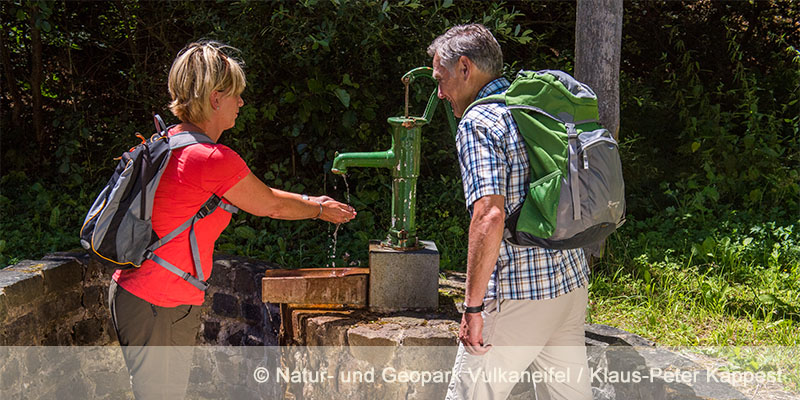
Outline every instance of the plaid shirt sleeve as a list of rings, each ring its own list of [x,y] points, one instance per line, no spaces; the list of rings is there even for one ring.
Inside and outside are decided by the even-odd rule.
[[[488,118],[489,114],[483,112],[487,106],[479,106],[470,113],[479,113],[478,117],[463,120],[459,127],[456,139],[466,202],[467,206],[471,214],[473,204],[482,197],[489,195],[506,195],[506,180],[509,168],[508,159],[505,155],[505,143],[502,134],[502,130],[494,129],[494,122]]]

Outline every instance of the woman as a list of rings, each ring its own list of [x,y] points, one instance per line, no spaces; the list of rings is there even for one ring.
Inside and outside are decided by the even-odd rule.
[[[226,203],[255,215],[290,220],[317,218],[334,223],[343,223],[352,220],[356,214],[352,207],[325,196],[311,197],[270,188],[258,179],[236,153],[228,147],[216,143],[224,131],[233,127],[243,102],[241,94],[245,87],[245,77],[239,62],[225,54],[231,47],[212,41],[203,41],[190,44],[179,53],[169,72],[170,109],[182,122],[169,130],[169,134],[188,131],[205,133],[216,144],[196,144],[174,150],[156,191],[152,219],[153,230],[161,238],[196,214],[212,195],[217,195]],[[205,293],[177,275],[148,259],[139,268],[115,271],[109,294],[112,318],[130,373],[136,398],[181,398],[185,395],[191,359],[191,348],[174,346],[193,346],[200,327],[199,313]],[[205,278],[211,274],[214,243],[231,219],[231,213],[218,207],[214,212],[196,222],[195,231],[201,267]],[[196,277],[188,229],[153,252],[161,258]],[[159,349],[147,346],[173,346]]]

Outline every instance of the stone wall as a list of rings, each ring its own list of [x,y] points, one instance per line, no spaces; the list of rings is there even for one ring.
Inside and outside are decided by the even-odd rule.
[[[80,253],[56,253],[35,261],[27,260],[0,270],[0,333],[0,345],[6,346],[55,345],[99,345],[108,344],[116,340],[106,306],[109,275],[102,270],[98,264],[88,262],[88,256]]]
[[[43,398],[75,399],[98,398],[115,399],[132,397],[127,371],[119,349],[107,305],[108,286],[111,273],[84,253],[55,253],[38,260],[27,260],[0,270],[0,399]],[[277,398],[283,387],[274,385],[258,385],[252,378],[252,370],[259,365],[273,366],[280,359],[268,354],[274,351],[280,324],[278,306],[262,304],[260,285],[264,270],[274,267],[267,263],[234,257],[218,256],[215,263],[202,311],[202,324],[198,334],[188,396],[192,398]]]
[[[207,345],[245,345],[250,346],[277,345],[277,336],[280,325],[279,305],[265,304],[261,301],[261,281],[266,269],[276,268],[276,266],[267,262],[232,256],[216,256],[212,275],[209,280],[210,286],[207,292],[202,314],[203,325],[198,338],[198,344]]]
[[[53,253],[40,260],[27,260],[0,270],[0,346],[61,345],[108,345],[116,342],[116,336],[110,320],[107,296],[111,273],[84,253]],[[217,256],[202,312],[203,323],[198,336],[198,345],[277,345],[277,333],[280,325],[278,306],[261,303],[260,283],[264,270],[275,267],[267,263],[235,257]]]

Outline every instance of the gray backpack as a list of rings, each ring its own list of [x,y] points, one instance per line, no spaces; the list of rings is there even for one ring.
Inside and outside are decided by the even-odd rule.
[[[467,111],[478,104],[503,103],[509,108],[525,142],[530,164],[530,187],[523,204],[506,218],[504,239],[514,245],[562,249],[596,247],[624,222],[625,207],[624,184],[617,142],[610,133],[599,124],[597,97],[590,88],[563,71],[544,70],[540,71],[521,71],[505,93],[480,99],[470,105]]]
[[[158,238],[152,228],[151,220],[155,193],[164,169],[167,165],[173,150],[198,143],[214,143],[207,135],[196,132],[183,132],[168,136],[168,129],[159,116],[155,114],[156,134],[122,155],[121,159],[110,180],[98,196],[88,212],[80,232],[81,245],[104,264],[115,269],[127,269],[140,267],[144,260],[149,259],[185,280],[200,290],[205,291],[208,287],[201,266],[194,226],[196,222],[220,208],[232,213],[239,212],[236,207],[223,203],[218,196],[212,195],[196,214],[164,237]],[[191,250],[196,273],[195,277],[154,254],[155,250],[187,229],[190,229]]]

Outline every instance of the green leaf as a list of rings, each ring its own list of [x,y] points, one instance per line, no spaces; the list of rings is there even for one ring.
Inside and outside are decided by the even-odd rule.
[[[256,231],[252,228],[248,226],[240,226],[236,228],[235,229],[235,233],[238,237],[249,240],[252,240],[256,238]]]
[[[452,6],[453,4],[453,0],[444,0],[442,6],[442,8],[448,8]]]
[[[341,102],[346,108],[349,108],[350,102],[350,97],[349,93],[345,90],[341,88],[337,88],[334,92],[335,94]]]
[[[59,225],[60,213],[60,209],[57,205],[51,209],[51,211],[49,220],[49,224],[51,228],[57,228]]]
[[[51,28],[51,26],[49,22],[45,20],[46,21],[42,21],[41,28],[46,32],[50,32]]]
[[[749,194],[749,198],[751,202],[755,203],[760,201],[762,196],[762,192],[761,189],[756,188],[758,189],[753,189]]]
[[[717,247],[716,242],[712,237],[708,237],[703,241],[702,245],[704,252],[706,252],[708,257],[709,256],[713,256],[713,255],[712,251]]]
[[[317,93],[323,90],[323,87],[322,83],[315,79],[309,79],[307,82],[308,89],[313,93]]]
[[[766,305],[770,305],[774,304],[779,303],[780,300],[775,296],[771,294],[762,294],[758,296],[758,300],[762,303]]]
[[[701,145],[699,142],[693,142],[691,146],[691,150],[693,154],[695,152],[699,149]]]

